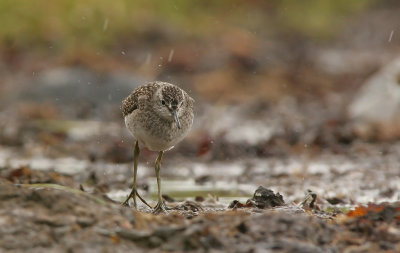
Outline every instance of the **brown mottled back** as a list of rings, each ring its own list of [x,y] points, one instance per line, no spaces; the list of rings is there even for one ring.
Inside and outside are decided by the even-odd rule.
[[[152,83],[149,83],[145,85],[139,87],[132,91],[132,93],[122,101],[122,112],[124,117],[131,113],[139,107],[138,100],[139,97],[148,94],[154,94],[154,92],[161,86],[156,82]]]

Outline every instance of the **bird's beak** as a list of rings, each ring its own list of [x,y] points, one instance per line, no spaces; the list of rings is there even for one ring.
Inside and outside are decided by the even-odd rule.
[[[171,112],[176,124],[177,124],[178,129],[181,129],[181,125],[179,119],[177,115],[176,110],[173,109]]]

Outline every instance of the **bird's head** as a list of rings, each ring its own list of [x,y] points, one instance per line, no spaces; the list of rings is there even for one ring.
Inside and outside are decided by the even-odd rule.
[[[175,121],[176,125],[180,130],[181,126],[179,119],[181,115],[181,109],[185,98],[183,90],[173,85],[164,85],[159,88],[154,97],[155,101],[154,102],[155,109],[158,114],[163,118]]]

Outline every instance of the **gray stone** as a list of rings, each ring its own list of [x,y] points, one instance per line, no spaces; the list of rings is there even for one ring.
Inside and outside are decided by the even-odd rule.
[[[400,57],[388,64],[366,81],[348,108],[348,113],[350,118],[356,121],[372,123],[379,123],[392,122],[400,118]]]

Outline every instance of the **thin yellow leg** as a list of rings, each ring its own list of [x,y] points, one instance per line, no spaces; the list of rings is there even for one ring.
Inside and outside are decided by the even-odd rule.
[[[135,142],[134,151],[134,168],[133,185],[132,190],[128,197],[127,198],[123,203],[122,205],[127,206],[129,206],[128,202],[132,197],[134,201],[134,206],[136,210],[137,208],[136,195],[138,195],[137,191],[137,187],[136,180],[137,176],[138,160],[140,152],[139,145],[138,141]]]
[[[155,163],[155,171],[157,180],[158,190],[158,202],[156,206],[153,211],[154,214],[157,214],[162,212],[166,213],[167,211],[167,207],[166,207],[164,202],[163,201],[161,191],[161,180],[160,176],[161,162],[164,151],[160,151],[157,159]]]

